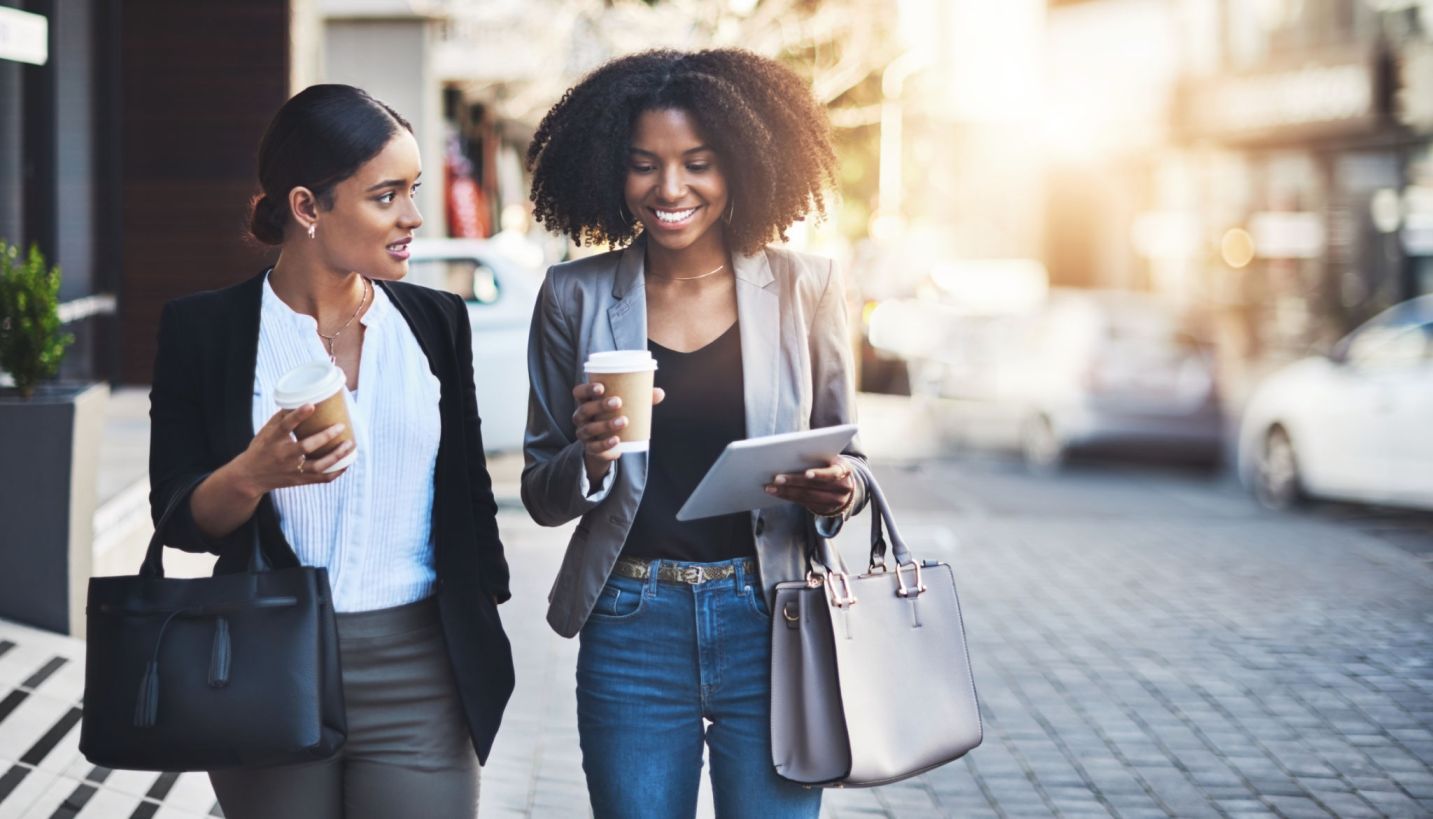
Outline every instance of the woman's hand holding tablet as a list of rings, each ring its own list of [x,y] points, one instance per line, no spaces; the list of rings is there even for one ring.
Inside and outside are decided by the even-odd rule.
[[[838,514],[849,502],[855,488],[849,470],[841,461],[839,455],[857,432],[856,424],[849,424],[824,428],[734,441],[724,450],[677,514],[677,519],[684,521],[775,506],[785,502],[797,502],[819,515]]]

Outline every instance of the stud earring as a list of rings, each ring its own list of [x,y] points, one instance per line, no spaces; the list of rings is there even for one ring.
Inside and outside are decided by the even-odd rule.
[[[308,226],[307,233],[308,237],[312,239],[316,238],[316,223],[312,223]]]

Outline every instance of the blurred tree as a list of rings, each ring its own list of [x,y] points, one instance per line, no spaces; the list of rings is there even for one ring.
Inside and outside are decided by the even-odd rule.
[[[875,0],[761,0],[748,15],[738,17],[735,25],[718,20],[714,28],[716,44],[740,46],[782,60],[810,80],[815,95],[829,110],[839,163],[840,210],[832,215],[841,233],[851,239],[865,236],[875,208],[878,181],[882,71],[900,54],[890,3]]]

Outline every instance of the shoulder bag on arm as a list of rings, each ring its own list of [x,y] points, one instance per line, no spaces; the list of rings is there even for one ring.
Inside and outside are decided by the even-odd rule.
[[[916,560],[899,534],[885,497],[867,466],[856,462],[869,487],[872,540],[868,572],[853,576],[829,540],[812,536],[806,578],[777,584],[772,620],[771,737],[773,764],[781,777],[812,786],[867,787],[899,781],[957,759],[980,744],[983,732],[952,569],[948,563]],[[883,524],[889,536],[895,564],[888,568]]]
[[[339,751],[347,734],[335,616],[326,569],[310,567],[273,569],[263,556],[256,523],[246,523],[253,533],[248,571],[197,579],[164,578],[162,532],[179,504],[188,502],[192,486],[176,494],[160,520],[138,575],[94,578],[89,581],[87,612],[87,663],[80,749],[91,763],[118,769],[193,771],[298,763],[323,759]]]

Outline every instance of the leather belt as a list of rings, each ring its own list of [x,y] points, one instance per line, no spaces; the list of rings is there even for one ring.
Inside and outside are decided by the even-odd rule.
[[[656,571],[658,581],[680,584],[697,585],[707,582],[731,578],[736,574],[739,566],[748,574],[755,574],[756,564],[752,558],[741,558],[724,564],[711,566],[687,564],[675,564],[664,561],[643,561],[620,556],[613,568],[612,574],[646,581]]]

